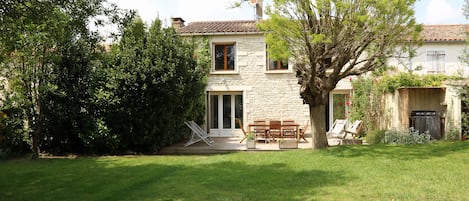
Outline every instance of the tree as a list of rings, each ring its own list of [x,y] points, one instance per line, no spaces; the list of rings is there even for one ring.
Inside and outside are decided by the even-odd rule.
[[[325,106],[327,102],[329,93],[334,89],[339,81],[349,76],[360,75],[383,66],[387,58],[392,56],[396,49],[405,47],[409,40],[416,40],[421,27],[415,23],[413,7],[415,0],[349,0],[345,1],[333,0],[274,0],[273,7],[269,7],[265,10],[271,18],[260,23],[259,28],[265,33],[269,54],[275,59],[285,59],[292,58],[295,62],[296,74],[300,88],[300,94],[306,104],[309,104],[313,135],[313,150],[328,147],[325,126]]]
[[[462,113],[461,115],[462,131],[462,135],[468,135],[469,129],[469,86],[465,85],[464,87],[463,85],[459,91],[459,97],[461,100],[461,109]],[[459,58],[463,63],[469,64],[469,50],[466,45],[466,49],[465,47],[464,52]],[[466,19],[469,19],[469,0],[465,0],[465,3],[463,7],[463,13],[466,17]],[[466,34],[466,38],[468,37]]]
[[[156,152],[163,146],[179,141],[184,137],[185,129],[184,120],[201,120],[205,110],[203,106],[205,82],[209,61],[194,58],[196,56],[205,58],[209,53],[208,49],[201,55],[196,51],[198,43],[191,43],[182,39],[173,28],[163,28],[160,20],[156,19],[148,30],[140,18],[136,18],[133,22],[124,27],[122,37],[117,44],[113,46],[109,56],[109,63],[103,74],[104,82],[98,87],[94,97],[97,105],[103,105],[98,110],[103,116],[103,120],[112,135],[117,133],[120,143],[120,149],[141,152]]]
[[[74,114],[80,114],[87,109],[84,105],[88,84],[88,77],[92,68],[91,62],[98,48],[99,37],[96,32],[89,31],[89,25],[94,17],[104,15],[116,7],[108,8],[104,6],[105,0],[78,0],[71,3],[66,1],[54,0],[35,1],[31,0],[5,0],[0,5],[0,62],[2,75],[7,81],[6,86],[2,89],[6,99],[2,107],[16,108],[17,110],[9,109],[9,111],[16,111],[20,114],[10,114],[11,117],[23,118],[28,137],[31,141],[33,153],[39,153],[40,142],[48,141],[44,139],[49,137],[67,144],[70,138],[62,139],[58,133],[67,132],[67,135],[79,135],[75,132],[68,133],[72,128],[53,132],[57,125],[69,128],[80,126],[75,123],[80,117]],[[102,20],[96,20],[98,25]]]

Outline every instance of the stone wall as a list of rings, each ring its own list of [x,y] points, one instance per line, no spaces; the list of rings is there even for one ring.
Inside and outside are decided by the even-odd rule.
[[[283,71],[267,71],[266,44],[262,35],[237,35],[233,36],[212,36],[210,40],[211,44],[216,43],[229,43],[234,42],[236,45],[236,50],[235,71],[227,73],[219,72],[211,72],[208,77],[208,81],[207,92],[242,92],[243,96],[243,108],[244,112],[243,116],[245,128],[248,123],[252,122],[256,119],[292,119],[303,126],[309,119],[309,106],[304,104],[299,94],[299,86],[291,65],[289,70]]]

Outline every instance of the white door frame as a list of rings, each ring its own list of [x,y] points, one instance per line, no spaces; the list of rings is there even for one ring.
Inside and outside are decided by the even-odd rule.
[[[335,95],[340,94],[351,95],[351,90],[336,90],[331,92],[330,91],[329,98],[329,125],[332,126],[334,121],[334,117],[333,100],[333,95]],[[346,112],[347,112],[349,108],[347,106],[346,108]]]
[[[208,91],[208,104],[207,102],[208,109],[208,127],[210,135],[216,137],[236,137],[242,135],[241,129],[234,128],[236,124],[235,119],[235,108],[236,110],[235,103],[236,103],[235,98],[236,95],[241,95],[243,99],[243,110],[241,114],[244,120],[245,97],[242,91]],[[230,95],[230,128],[223,128],[223,95]],[[212,102],[212,96],[218,96],[218,112],[217,114],[218,118],[218,122],[217,128],[211,128],[212,114],[211,110]]]

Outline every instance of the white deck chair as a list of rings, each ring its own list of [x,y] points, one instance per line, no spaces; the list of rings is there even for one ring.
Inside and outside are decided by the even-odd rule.
[[[333,141],[337,143],[337,145],[340,144],[344,136],[344,131],[346,123],[347,125],[347,120],[341,119],[336,119],[332,126],[328,132],[326,132],[326,135],[328,139],[336,139]]]
[[[210,137],[208,133],[203,130],[198,124],[193,121],[186,121],[185,123],[192,131],[191,137],[190,137],[189,141],[185,143],[185,147],[189,146],[200,141],[204,141],[208,146],[211,146],[214,142]]]
[[[360,132],[361,124],[362,126],[362,121],[360,120],[356,120],[350,127],[345,130],[345,133],[343,137],[344,140],[349,133],[350,133],[352,137],[352,138],[356,137],[356,135]]]

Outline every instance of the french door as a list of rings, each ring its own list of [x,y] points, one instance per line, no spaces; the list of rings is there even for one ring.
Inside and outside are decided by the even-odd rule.
[[[342,92],[331,92],[330,96],[329,97],[329,125],[332,125],[335,120],[338,119],[348,119],[350,113],[349,108],[351,104],[350,96],[350,92],[348,91],[344,91]]]
[[[237,119],[243,120],[243,97],[242,92],[209,92],[208,109],[208,118],[210,133],[213,136],[227,137],[236,136],[240,135],[240,127],[236,120]]]

